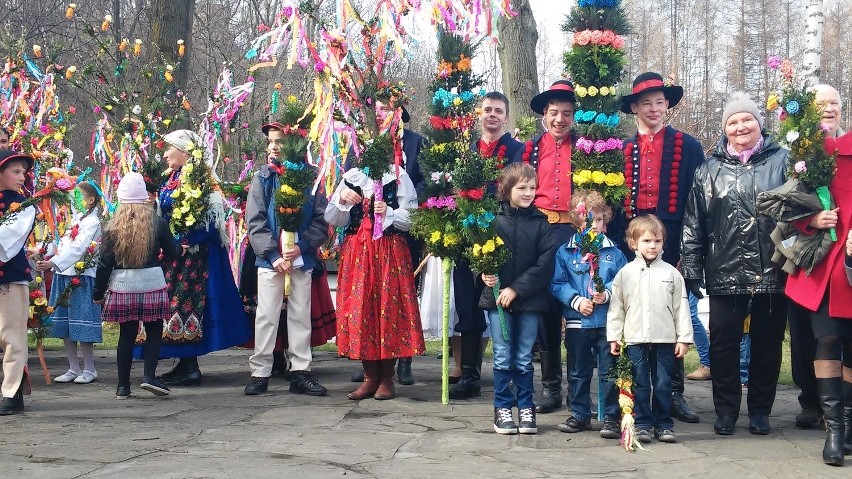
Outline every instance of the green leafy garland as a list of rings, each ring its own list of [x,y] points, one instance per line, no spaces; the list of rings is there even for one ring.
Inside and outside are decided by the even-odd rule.
[[[316,178],[317,170],[306,163],[306,159],[309,142],[307,137],[308,128],[313,118],[306,110],[306,106],[293,95],[289,95],[280,106],[280,114],[275,128],[285,134],[280,140],[280,153],[281,157],[280,166],[274,164],[269,167],[279,174],[279,188],[274,193],[274,204],[276,217],[280,230],[288,232],[297,232],[302,220],[302,209],[308,200],[311,186]]]

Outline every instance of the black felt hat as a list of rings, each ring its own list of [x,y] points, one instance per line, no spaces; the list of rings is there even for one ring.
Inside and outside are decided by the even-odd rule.
[[[555,99],[557,100],[568,101],[572,103],[576,103],[573,84],[567,80],[558,80],[551,85],[549,89],[537,95],[531,100],[530,105],[531,109],[536,113],[543,114],[545,109],[550,101]]]
[[[659,73],[653,72],[646,72],[637,76],[634,80],[631,94],[622,96],[621,101],[621,111],[628,114],[632,114],[631,104],[636,102],[641,95],[648,92],[657,91],[662,91],[669,104],[669,109],[677,105],[683,96],[683,88],[676,85],[667,85],[663,78]]]

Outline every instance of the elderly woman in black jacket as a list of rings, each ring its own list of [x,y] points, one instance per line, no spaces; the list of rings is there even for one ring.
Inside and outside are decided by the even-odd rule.
[[[781,361],[781,346],[785,330],[787,305],[784,293],[785,274],[770,260],[775,249],[769,235],[776,226],[771,218],[758,215],[756,208],[757,194],[785,184],[788,152],[761,131],[763,126],[758,106],[745,93],[737,92],[731,96],[723,111],[723,135],[713,153],[697,171],[687,204],[683,225],[682,246],[682,271],[688,288],[699,298],[705,283],[710,302],[710,351],[714,404],[717,416],[713,430],[720,435],[733,435],[740,408],[742,392],[739,377],[739,347],[745,319],[750,316],[751,354],[748,396],[749,432],[765,436],[770,430],[768,418],[774,402]]]

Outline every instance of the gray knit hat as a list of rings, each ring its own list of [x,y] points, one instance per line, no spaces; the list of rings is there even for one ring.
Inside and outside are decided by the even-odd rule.
[[[749,113],[753,115],[762,131],[764,125],[764,121],[762,117],[758,106],[745,92],[737,91],[730,96],[723,109],[722,122],[722,130],[724,131],[726,123],[731,116],[738,113]]]

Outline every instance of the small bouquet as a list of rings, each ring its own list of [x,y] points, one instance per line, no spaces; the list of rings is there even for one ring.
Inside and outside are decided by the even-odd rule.
[[[585,218],[585,227],[575,232],[575,240],[580,261],[589,264],[589,272],[591,279],[588,289],[589,294],[597,292],[604,292],[605,290],[603,279],[599,274],[599,254],[602,242],[603,236],[598,234],[593,228],[594,216],[592,212],[586,210],[585,202],[580,202],[576,208],[576,214],[581,218]]]
[[[203,160],[203,145],[190,145],[189,151],[190,155],[188,162],[183,166],[180,175],[180,183],[170,196],[175,200],[169,227],[175,235],[184,236],[194,229],[198,228],[200,222],[205,220],[209,207],[209,198],[212,188],[211,170]]]
[[[57,306],[69,306],[70,302],[70,298],[76,288],[80,286],[81,282],[80,278],[86,270],[97,265],[97,250],[98,242],[92,241],[86,249],[83,257],[77,262],[74,265],[76,275],[71,279],[69,283],[59,296],[56,302]]]
[[[309,167],[303,162],[297,162],[285,160],[280,167],[280,187],[274,194],[274,200],[276,215],[281,234],[280,239],[282,252],[294,247],[296,240],[296,235],[302,220],[302,208],[308,202],[309,189],[315,178],[315,170]],[[291,289],[290,276],[288,272],[285,276],[285,296],[289,296]]]
[[[614,365],[609,372],[609,378],[613,380],[618,390],[618,402],[622,414],[621,429],[621,444],[627,451],[632,452],[637,449],[646,450],[637,440],[636,437],[635,422],[633,414],[634,398],[632,387],[633,383],[632,368],[632,363],[627,354],[627,344],[622,340],[620,344],[620,353]]]
[[[466,259],[470,262],[471,270],[490,275],[497,275],[500,270],[508,261],[511,254],[501,238],[492,232],[493,236],[481,242],[474,242],[470,247],[466,249],[464,254]],[[497,305],[503,339],[509,341],[509,334],[502,306]],[[501,284],[498,276],[497,281],[492,288],[495,299],[499,296]]]
[[[791,178],[797,178],[808,188],[814,191],[824,209],[829,210],[832,206],[832,199],[828,188],[834,178],[836,171],[836,156],[825,152],[824,143],[828,129],[821,124],[824,105],[816,103],[816,93],[807,81],[797,86],[794,82],[794,72],[790,61],[773,55],[767,61],[769,68],[780,70],[783,86],[781,92],[772,93],[767,100],[767,111],[778,111],[780,126],[777,136],[779,143],[789,148],[788,173]],[[833,241],[837,241],[836,229],[832,228],[829,233]]]
[[[44,290],[43,279],[40,273],[29,284],[29,301],[30,299],[28,328],[33,329],[33,335],[36,340],[36,346],[37,352],[46,384],[51,385],[50,373],[45,359],[43,342],[49,333],[51,321],[49,316],[53,313],[54,308],[50,306]]]
[[[376,202],[383,201],[383,184],[382,180],[385,173],[389,171],[391,166],[391,160],[394,159],[398,149],[395,141],[390,135],[382,134],[375,138],[367,146],[361,156],[359,165],[365,174],[374,181],[373,197]],[[373,239],[380,239],[383,235],[383,215],[375,214],[373,222]],[[400,164],[401,160],[396,164]]]

